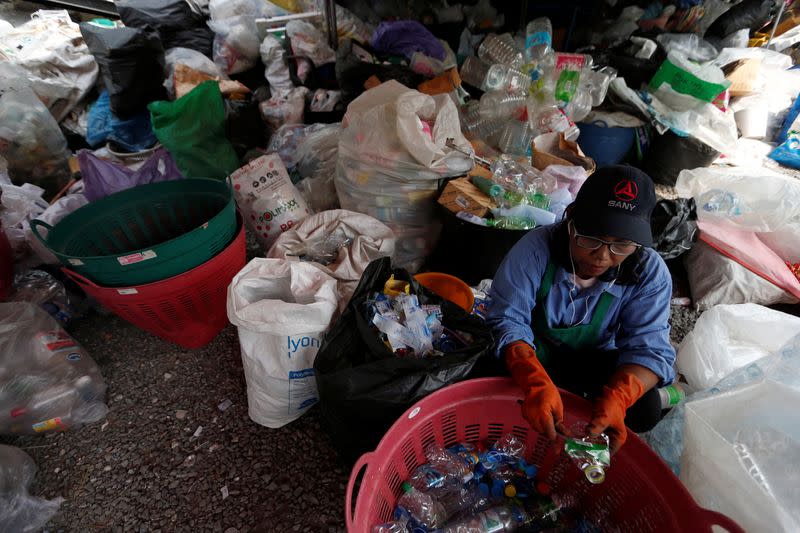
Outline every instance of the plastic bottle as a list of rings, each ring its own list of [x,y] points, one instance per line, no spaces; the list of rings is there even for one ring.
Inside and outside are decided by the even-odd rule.
[[[504,121],[513,118],[520,119],[524,114],[526,109],[527,95],[520,93],[509,93],[502,91],[491,91],[484,94],[480,100],[480,116],[488,120],[499,120]]]
[[[661,400],[662,409],[670,409],[681,403],[685,399],[686,394],[682,387],[676,383],[658,389],[659,396]]]
[[[740,216],[744,212],[737,196],[731,192],[719,189],[712,189],[700,195],[697,199],[697,204],[701,206],[705,211],[723,216]]]
[[[499,64],[494,64],[489,67],[484,80],[483,89],[489,91],[498,90],[512,92],[526,92],[530,89],[531,80],[530,76],[522,71],[507,65]]]
[[[563,111],[553,104],[549,104],[536,109],[534,115],[529,114],[529,119],[532,123],[532,128],[540,133],[553,132],[564,133],[566,140],[574,140],[578,138],[580,131],[574,123],[570,121]]]
[[[525,52],[529,61],[539,61],[552,50],[552,24],[548,17],[542,17],[533,20],[527,24],[526,31]]]
[[[512,532],[517,530],[528,521],[528,516],[522,508],[511,505],[493,507],[477,514],[451,524],[442,529],[442,533],[491,533]]]
[[[564,110],[566,114],[573,123],[582,121],[589,113],[592,108],[592,98],[587,88],[581,86],[576,92]]]
[[[534,131],[529,121],[509,120],[500,135],[498,146],[501,152],[513,155],[530,155],[531,149],[531,143],[534,137]]]
[[[462,130],[467,137],[471,139],[480,139],[487,142],[493,142],[504,126],[504,122],[497,120],[484,118],[480,112],[480,104],[475,101],[471,101],[461,109],[461,122]]]
[[[479,47],[477,52],[480,59],[490,64],[502,64],[518,68],[525,63],[525,58],[523,52],[519,49],[511,36],[507,34],[500,36],[496,34],[489,34],[483,41]]]
[[[572,460],[583,472],[588,481],[593,484],[601,484],[605,479],[605,469],[610,466],[609,440],[606,434],[590,435],[581,438],[569,438],[565,439],[564,449],[567,454]]]
[[[444,510],[440,504],[430,495],[416,489],[408,483],[403,483],[402,488],[404,492],[400,497],[397,503],[398,507],[403,509],[421,526],[430,529],[434,529],[443,525],[447,517],[444,514]]]
[[[393,521],[377,525],[372,527],[372,533],[406,533],[408,530],[407,526],[407,522],[401,521]]]
[[[460,78],[465,82],[477,88],[484,90],[488,72],[489,73],[490,65],[475,56],[468,56],[464,62],[459,73]]]
[[[472,183],[485,194],[491,198],[497,197],[503,194],[504,192],[503,188],[489,179],[476,175],[471,177]]]
[[[472,477],[472,465],[470,464],[457,454],[452,451],[436,445],[431,445],[426,449],[425,453],[430,465],[438,471],[444,474],[458,479],[463,483],[469,481]]]

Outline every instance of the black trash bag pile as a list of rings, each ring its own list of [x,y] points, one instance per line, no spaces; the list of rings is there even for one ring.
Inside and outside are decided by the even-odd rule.
[[[116,7],[125,26],[143,29],[149,27],[154,29],[158,32],[165,50],[176,47],[190,48],[210,57],[214,34],[205,22],[205,18],[201,13],[195,12],[186,0],[117,0]]]
[[[332,327],[317,355],[314,365],[324,423],[340,456],[344,461],[353,462],[364,452],[375,449],[383,435],[402,413],[420,399],[448,385],[471,377],[491,361],[485,362],[480,359],[493,359],[493,341],[490,331],[483,321],[421,287],[405,270],[392,269],[390,258],[381,258],[370,263],[340,320]],[[421,304],[440,305],[443,312],[443,326],[467,333],[475,340],[469,346],[435,358],[399,358],[387,348],[365,317],[366,300],[375,292],[382,292],[385,283],[393,273],[396,280],[408,281]]]

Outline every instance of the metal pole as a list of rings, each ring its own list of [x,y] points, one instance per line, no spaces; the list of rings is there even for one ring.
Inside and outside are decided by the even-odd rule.
[[[768,41],[765,47],[768,48],[773,40],[776,30],[779,24],[780,20],[785,8],[786,2],[785,0],[781,0],[779,10],[777,15]]]
[[[335,6],[335,0],[325,0],[325,14],[327,25],[329,44],[333,50],[337,50],[338,46],[338,34],[336,17]]]

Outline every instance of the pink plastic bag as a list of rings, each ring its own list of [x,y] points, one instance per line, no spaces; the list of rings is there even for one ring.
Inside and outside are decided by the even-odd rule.
[[[184,178],[166,148],[160,148],[137,170],[132,170],[119,164],[96,157],[93,153],[87,150],[81,150],[77,156],[84,185],[84,194],[88,200],[92,202],[121,191],[141,185]]]

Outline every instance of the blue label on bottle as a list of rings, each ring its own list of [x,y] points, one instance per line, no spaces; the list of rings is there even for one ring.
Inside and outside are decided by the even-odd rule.
[[[536,46],[544,45],[548,46],[552,46],[552,38],[550,33],[545,31],[542,31],[533,33],[526,38],[526,49]]]

